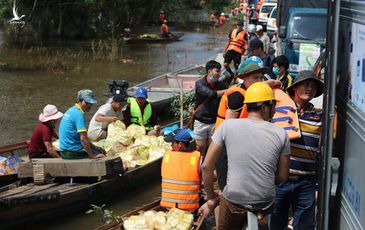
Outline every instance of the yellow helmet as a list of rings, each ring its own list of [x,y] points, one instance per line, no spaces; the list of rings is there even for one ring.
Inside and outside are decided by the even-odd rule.
[[[276,100],[275,96],[273,91],[269,85],[263,82],[256,82],[249,87],[246,92],[245,95],[244,103],[255,103],[268,101],[272,100]]]

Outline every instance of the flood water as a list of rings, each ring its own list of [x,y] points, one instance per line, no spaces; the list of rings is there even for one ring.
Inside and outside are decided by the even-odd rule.
[[[135,84],[161,74],[188,66],[204,63],[210,58],[214,58],[216,54],[224,49],[227,33],[220,30],[211,31],[193,32],[186,31],[181,41],[167,44],[131,45],[122,45],[120,58],[116,61],[87,58],[82,56],[85,51],[85,47],[90,47],[90,42],[65,41],[48,43],[44,41],[34,44],[27,42],[15,42],[11,37],[7,37],[4,32],[0,32],[0,63],[8,64],[12,69],[0,71],[0,146],[23,141],[30,138],[31,133],[38,119],[38,115],[46,104],[55,104],[60,111],[64,112],[75,103],[77,91],[83,88],[89,88],[93,90],[99,103],[86,116],[87,120],[106,99],[102,94],[108,91],[106,83],[107,79],[125,79],[131,84]],[[50,68],[50,70],[37,70],[37,67]]]
[[[90,52],[90,41],[57,41],[17,42],[0,29],[0,66],[11,66],[0,71],[0,146],[23,141],[30,138],[31,133],[38,120],[38,115],[46,104],[55,104],[62,113],[74,104],[76,97],[77,91],[83,88],[89,88],[93,90],[99,103],[85,116],[88,122],[96,109],[107,99],[103,94],[108,91],[106,83],[106,79],[125,79],[132,85],[151,78],[158,75],[192,65],[205,63],[210,59],[214,59],[217,54],[223,51],[228,33],[227,30],[202,29],[198,31],[186,31],[181,41],[167,44],[133,45],[123,45],[120,51],[121,55],[116,61],[112,61],[85,57],[84,52]],[[160,195],[160,184],[156,182],[146,187],[128,194],[115,194],[115,200],[107,204],[107,208],[120,215],[133,208],[149,202]],[[37,225],[30,225],[28,229],[91,229],[101,224],[100,219],[97,215],[85,215],[83,211],[66,217],[59,218]],[[150,30],[158,31],[157,27]]]

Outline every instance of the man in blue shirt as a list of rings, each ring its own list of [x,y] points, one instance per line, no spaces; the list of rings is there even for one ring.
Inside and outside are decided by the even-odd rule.
[[[94,98],[93,91],[88,89],[84,89],[79,91],[77,97],[77,101],[75,105],[66,111],[61,121],[59,129],[59,139],[60,143],[61,157],[65,159],[71,159],[94,158],[100,158],[105,157],[106,152],[103,148],[93,145],[89,140],[87,136],[87,129],[85,120],[84,113],[90,111],[93,104],[98,103]]]

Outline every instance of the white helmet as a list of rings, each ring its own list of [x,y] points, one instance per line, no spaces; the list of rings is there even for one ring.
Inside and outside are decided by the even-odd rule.
[[[248,27],[248,32],[251,33],[255,33],[256,31],[256,26],[253,24],[249,24]]]
[[[225,15],[223,11],[221,14],[221,16],[224,16]]]

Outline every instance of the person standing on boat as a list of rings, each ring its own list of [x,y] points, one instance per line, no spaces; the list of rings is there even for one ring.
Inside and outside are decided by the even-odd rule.
[[[314,230],[316,225],[315,216],[315,198],[317,178],[317,168],[320,155],[320,141],[322,130],[322,110],[314,108],[314,105],[309,102],[314,98],[323,94],[323,84],[313,71],[306,70],[298,73],[292,85],[286,89],[288,93],[296,104],[301,134],[300,138],[291,140],[290,174],[289,180],[284,183],[277,185],[274,207],[270,222],[270,229],[285,229],[288,223],[288,214],[290,206],[293,211],[293,229],[306,229]]]
[[[163,22],[160,28],[160,33],[162,38],[173,38],[172,35],[169,31],[168,25],[167,24],[167,20],[163,20]]]
[[[218,61],[210,60],[206,65],[207,75],[199,80],[195,84],[195,88],[196,106],[194,110],[194,115],[195,119],[194,126],[194,133],[196,144],[197,150],[203,155],[205,155],[205,152],[211,141],[211,136],[213,135],[215,122],[216,122],[218,106],[220,102],[222,96],[227,89],[226,85],[222,82],[219,81],[221,73],[221,65]]]
[[[89,112],[93,104],[96,104],[97,102],[94,98],[93,91],[89,89],[83,89],[78,92],[76,104],[66,111],[61,121],[59,129],[59,141],[60,145],[61,157],[65,159],[71,159],[94,158],[100,158],[105,157],[106,152],[103,148],[93,145],[87,136],[87,129],[85,120],[84,115],[85,112]]]
[[[59,138],[55,130],[55,126],[58,121],[64,114],[57,110],[56,106],[48,104],[44,107],[43,111],[39,116],[39,121],[40,121],[34,130],[31,137],[30,143],[28,147],[28,153],[30,159],[35,158],[60,158],[60,156],[57,152],[52,144],[52,137]]]
[[[242,54],[246,51],[247,47],[247,44],[248,36],[243,29],[243,21],[238,21],[237,26],[237,28],[231,31],[228,37],[229,39],[226,46],[224,50],[224,67],[232,77],[234,74],[230,67],[230,64],[233,60],[235,70],[237,70],[239,65],[241,61]]]
[[[124,123],[127,127],[131,124],[135,124],[140,125],[145,127],[148,135],[154,135],[158,136],[162,134],[162,130],[158,123],[151,104],[147,99],[148,95],[147,90],[143,85],[137,89],[135,94],[135,98],[128,98],[128,103],[126,108],[123,112]]]
[[[219,127],[214,134],[205,159],[202,166],[202,170],[203,182],[206,193],[208,202],[202,206],[199,212],[205,215],[209,215],[220,199],[219,207],[219,212],[218,229],[242,229],[245,222],[247,211],[264,214],[273,205],[275,194],[275,184],[287,181],[289,173],[289,162],[290,148],[288,135],[284,129],[269,122],[275,111],[276,99],[273,91],[266,83],[260,82],[256,82],[249,87],[246,92],[244,101],[247,106],[248,117],[243,119],[229,119],[224,121]],[[226,147],[229,165],[228,164],[227,184],[224,189],[222,194],[218,199],[213,189],[215,163],[218,159],[222,151],[222,147]]]
[[[193,140],[188,130],[186,129],[182,129],[177,131],[174,136],[168,136],[172,139],[164,139],[169,142],[172,142],[172,150],[164,154],[161,167],[162,185],[161,204],[160,202],[161,207],[168,208],[177,208],[192,212],[199,208],[199,203],[201,184],[201,175],[200,171],[201,159],[201,154],[197,151],[192,151],[190,148],[190,144]]]
[[[164,22],[165,18],[165,14],[163,10],[161,10],[159,16],[159,22],[162,24]]]
[[[100,107],[94,115],[91,120],[89,124],[88,134],[88,138],[93,141],[96,141],[107,138],[107,131],[108,125],[112,122],[119,120],[118,115],[121,110],[126,103],[126,100],[124,96],[120,94],[117,94],[113,96],[112,103],[108,102]]]

